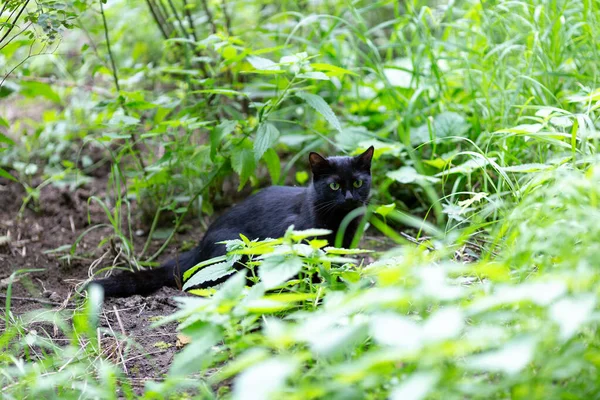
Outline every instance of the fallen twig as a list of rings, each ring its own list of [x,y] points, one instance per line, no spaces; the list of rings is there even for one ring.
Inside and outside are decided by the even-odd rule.
[[[30,297],[26,297],[10,296],[10,298],[12,300],[25,301],[34,302],[42,304],[57,306],[62,306],[63,304],[64,303],[55,302],[43,299]],[[5,299],[7,299],[9,296],[5,295],[0,295],[0,298]]]

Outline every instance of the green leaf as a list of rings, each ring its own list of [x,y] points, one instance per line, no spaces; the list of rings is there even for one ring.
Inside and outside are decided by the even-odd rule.
[[[15,182],[18,182],[16,178],[12,176],[12,175],[2,168],[0,168],[0,177],[2,177],[6,178]]]
[[[205,260],[195,265],[186,271],[184,272],[183,277],[184,281],[187,281],[196,271],[209,265],[224,261],[227,259],[227,255],[222,255],[224,256],[220,256]]]
[[[413,79],[413,74],[405,69],[391,68],[387,68],[383,70],[383,71],[386,78],[392,86],[404,88],[408,89],[415,86]]]
[[[503,129],[496,132],[497,133],[504,133],[527,134],[532,134],[540,132],[543,129],[544,125],[542,124],[537,123],[535,124],[524,124],[513,127],[515,128]]]
[[[301,185],[303,185],[308,181],[309,177],[308,173],[305,171],[299,171],[297,172],[296,173],[296,181]]]
[[[195,274],[183,285],[183,290],[186,290],[190,288],[207,282],[211,282],[215,281],[220,278],[233,274],[235,270],[230,263],[226,262],[222,262],[204,268],[199,271]]]
[[[464,137],[468,132],[470,125],[462,115],[454,112],[443,112],[433,118],[432,127],[433,139],[454,136]],[[418,145],[430,141],[430,137],[428,124],[426,123],[411,131],[411,143],[414,145]]]
[[[355,76],[359,76],[358,74],[349,70],[343,68],[328,64],[320,63],[312,63],[311,66],[314,70],[326,72],[328,76],[342,76],[346,74]]]
[[[279,157],[274,149],[270,148],[263,154],[263,160],[265,161],[271,180],[273,184],[277,184],[279,181],[281,173],[281,166]]]
[[[511,375],[515,375],[525,368],[533,358],[536,342],[532,337],[522,337],[514,340],[504,345],[500,349],[483,353],[469,357],[465,361],[467,367],[473,369],[494,372],[502,372]]]
[[[315,229],[310,229],[298,231],[292,231],[291,234],[292,239],[296,240],[297,241],[305,239],[314,236],[323,236],[328,235],[332,233],[332,231],[327,229],[321,229],[313,228]]]
[[[237,400],[248,399],[265,399],[278,398],[274,396],[283,386],[287,378],[296,371],[299,365],[297,360],[279,357],[277,358],[271,358],[254,365],[248,368],[237,377],[234,383],[233,394],[233,399]]]
[[[400,385],[393,389],[390,398],[392,400],[423,400],[427,395],[435,386],[439,379],[439,374],[432,372],[418,372],[411,375],[403,381]]]
[[[278,302],[291,303],[310,300],[314,300],[316,297],[316,293],[275,293],[277,294],[264,295],[264,299],[270,300]]]
[[[560,336],[562,340],[568,340],[580,329],[581,325],[587,322],[594,310],[596,303],[596,298],[592,295],[582,295],[574,298],[565,298],[560,300],[552,305],[549,311],[550,316],[554,322],[556,322],[560,328]]]
[[[340,132],[342,132],[342,129],[340,123],[330,107],[325,101],[324,99],[317,95],[304,92],[299,92],[295,95],[302,99],[325,118],[334,128]]]
[[[516,165],[514,166],[502,167],[502,170],[506,172],[521,173],[526,173],[537,172],[553,168],[551,165],[544,164],[538,163],[529,163],[527,164]]]
[[[0,98],[4,98],[7,97],[16,91],[19,90],[19,86],[14,83],[10,81],[6,81],[1,87],[0,85]],[[6,51],[6,47],[2,50],[5,55],[5,57],[8,53]]]
[[[232,167],[236,173],[240,176],[240,183],[238,189],[239,190],[244,186],[250,177],[254,172],[256,168],[256,162],[253,151],[249,149],[243,148],[235,148],[231,156]]]
[[[312,72],[308,72],[302,73],[297,75],[298,78],[310,79],[321,80],[330,80],[330,79],[327,75],[322,72],[314,71],[310,71]]]
[[[435,174],[435,177],[440,177],[448,175],[457,173],[468,174],[478,169],[481,169],[485,167],[495,160],[495,157],[486,158],[482,157],[469,159],[469,160],[462,164],[443,171],[439,173]]]
[[[362,341],[368,336],[368,327],[364,324],[359,322],[344,326],[330,326],[326,332],[322,332],[309,339],[310,347],[314,352],[326,357],[332,357],[344,353],[348,354]]]
[[[60,98],[50,85],[45,83],[32,81],[23,81],[19,83],[20,87],[20,92],[23,96],[30,97],[44,97],[51,101],[56,103],[60,103]]]
[[[276,141],[280,134],[276,127],[272,123],[264,122],[259,125],[254,143],[255,160],[258,161],[263,155],[273,144]]]
[[[403,184],[416,183],[422,183],[426,181],[431,183],[435,183],[439,181],[439,179],[431,176],[420,175],[413,167],[409,166],[405,166],[393,171],[387,172],[386,176],[398,182]]]
[[[391,203],[391,204],[379,206],[375,211],[375,213],[382,215],[384,217],[385,217],[392,211],[396,208],[396,204],[395,203]]]
[[[287,71],[279,70],[275,70],[271,69],[269,70],[261,70],[243,71],[239,71],[243,74],[249,74],[268,75],[274,75],[285,74],[286,72]]]
[[[14,141],[5,135],[1,133],[0,134],[0,143],[5,143],[9,145],[9,146],[13,146],[15,144]]]
[[[9,128],[9,124],[7,120],[1,117],[0,118],[0,127],[2,127]]]
[[[115,113],[108,123],[110,125],[122,126],[123,125],[127,126],[130,125],[136,125],[140,123],[140,119],[138,118],[122,114],[116,114]]]
[[[212,325],[204,323],[193,330],[190,328],[186,331],[186,335],[193,337],[192,342],[185,347],[181,352],[175,355],[169,373],[175,376],[182,376],[202,369],[209,365],[212,358],[211,348],[221,340],[222,335],[219,329]]]
[[[298,257],[293,256],[289,257],[281,256],[270,256],[263,261],[259,268],[258,274],[265,287],[267,290],[278,286],[298,274],[301,270],[303,265],[302,260]]]
[[[232,133],[235,129],[237,125],[237,121],[223,120],[218,126],[211,130],[210,135],[210,146],[211,144],[210,156],[213,161],[216,154],[216,151],[223,138],[224,137]]]
[[[247,60],[255,69],[260,70],[280,70],[280,67],[274,62],[268,59],[256,56],[248,56]]]
[[[328,254],[343,255],[350,255],[357,254],[370,253],[374,251],[372,250],[358,249],[348,249],[331,247],[327,247],[323,250]]]

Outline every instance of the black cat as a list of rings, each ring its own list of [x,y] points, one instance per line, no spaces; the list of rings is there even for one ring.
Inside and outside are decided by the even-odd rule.
[[[281,238],[289,226],[293,224],[296,230],[315,228],[331,229],[333,233],[327,237],[328,242],[333,245],[335,240],[335,235],[344,217],[351,211],[367,203],[371,184],[371,175],[370,170],[374,149],[371,147],[357,157],[342,156],[325,158],[314,152],[310,153],[309,160],[313,176],[312,183],[307,187],[273,186],[262,190],[227,211],[212,224],[197,247],[169,261],[159,268],[135,272],[127,272],[111,277],[91,282],[103,286],[106,297],[124,297],[136,294],[149,294],[164,286],[176,287],[181,285],[183,273],[190,268],[205,260],[226,254],[225,245],[216,243],[227,240],[238,239],[241,233],[250,239]],[[344,232],[343,247],[349,247],[358,225],[359,219],[355,218]],[[221,282],[213,281],[207,287]]]

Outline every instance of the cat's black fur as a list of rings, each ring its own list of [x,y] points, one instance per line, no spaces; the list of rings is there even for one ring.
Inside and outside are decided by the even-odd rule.
[[[212,224],[197,247],[169,261],[159,268],[136,272],[127,272],[111,277],[91,282],[103,286],[106,297],[124,297],[136,294],[149,294],[164,286],[181,287],[183,272],[205,260],[225,254],[225,245],[216,243],[239,238],[240,233],[251,239],[277,238],[283,236],[287,228],[292,224],[297,231],[312,228],[324,228],[334,231],[327,239],[330,244],[334,244],[335,236],[341,222],[349,212],[367,203],[371,184],[370,168],[374,149],[370,148],[357,157],[334,157],[324,158],[316,153],[310,153],[309,159],[313,176],[311,184],[307,187],[273,186],[262,190],[227,211]],[[343,243],[344,247],[349,247],[358,225],[358,219],[354,219],[345,231]],[[356,181],[362,181],[361,187],[355,188]],[[213,281],[208,286],[221,282]]]

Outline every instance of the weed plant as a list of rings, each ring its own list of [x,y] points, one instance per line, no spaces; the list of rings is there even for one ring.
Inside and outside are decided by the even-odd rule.
[[[15,1],[0,12],[0,36],[9,30],[11,40],[0,39],[0,60],[8,74],[0,86],[1,102],[44,109],[35,119],[0,119],[0,175],[27,188],[23,207],[37,207],[43,185],[79,187],[104,165],[110,165],[107,196],[89,198],[105,212],[106,223],[89,227],[76,242],[56,250],[66,258],[78,256],[78,243],[91,229],[111,228],[99,247],[118,249],[113,267],[133,269],[153,265],[184,224],[200,225],[233,195],[224,186],[247,192],[271,184],[308,184],[306,161],[309,151],[352,155],[375,145],[372,202],[367,214],[369,232],[389,237],[398,247],[370,254],[373,249],[341,249],[318,238],[325,232],[289,230],[284,237],[260,242],[241,237],[228,243],[228,256],[202,264],[186,277],[186,288],[217,276],[232,275],[223,286],[178,299],[181,309],[158,324],[174,321],[192,342],[176,355],[168,374],[146,384],[144,392],[136,395],[120,366],[103,357],[97,334],[97,318],[103,294],[92,291],[76,312],[44,310],[16,316],[11,310],[11,284],[6,295],[3,332],[0,338],[0,388],[3,398],[152,398],[317,399],[538,399],[598,398],[599,390],[598,292],[600,164],[597,158],[600,97],[598,79],[600,4],[598,0],[469,1],[221,1],[56,1],[28,5],[29,17],[13,30]],[[137,248],[133,239],[135,220],[148,222],[148,242]],[[51,322],[66,340],[58,344],[45,332],[31,328],[40,322]],[[31,48],[61,40],[56,53],[32,58]],[[158,251],[150,252],[151,239],[164,239]],[[243,258],[246,268],[236,273],[231,266]]]

